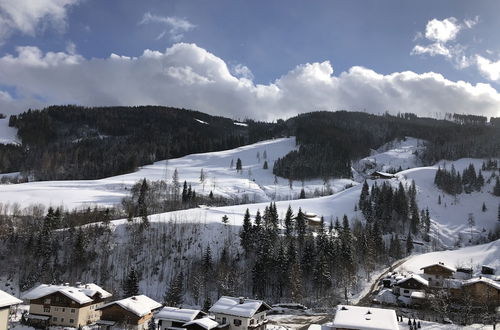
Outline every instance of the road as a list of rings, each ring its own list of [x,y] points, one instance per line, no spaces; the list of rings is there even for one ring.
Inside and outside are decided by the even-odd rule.
[[[402,264],[407,261],[408,257],[403,259],[399,260],[394,263],[389,267],[380,275],[378,276],[372,284],[368,293],[360,299],[356,305],[359,306],[370,306],[372,301],[372,297],[373,291],[377,288],[378,284],[382,278],[383,278],[390,272],[391,272]]]

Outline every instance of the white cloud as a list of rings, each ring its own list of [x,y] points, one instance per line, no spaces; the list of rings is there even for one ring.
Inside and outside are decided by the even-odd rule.
[[[440,43],[435,43],[428,45],[424,46],[420,45],[416,45],[413,49],[411,53],[412,55],[416,55],[427,54],[431,56],[441,55],[446,57],[451,58],[451,51],[444,45]]]
[[[433,19],[428,22],[426,26],[425,37],[429,40],[444,43],[455,39],[458,33],[462,27],[457,21],[457,19],[453,17],[451,17],[441,20]]]
[[[17,31],[30,36],[35,36],[38,30],[44,30],[49,24],[58,29],[64,29],[66,23],[67,11],[70,6],[77,4],[80,0],[0,0],[0,43],[4,42],[12,33]]]
[[[151,14],[150,12],[146,12],[141,20],[138,24],[147,24],[154,23],[164,25],[168,27],[168,29],[162,31],[156,38],[157,40],[161,39],[168,33],[172,41],[177,42],[183,39],[184,33],[189,31],[197,27],[186,19],[172,16],[162,16]]]
[[[16,89],[17,98],[11,101],[27,106],[31,100],[44,100],[48,104],[126,105],[156,104],[195,109],[209,113],[237,118],[273,119],[316,110],[364,110],[374,113],[389,111],[413,112],[422,115],[432,115],[436,113],[457,112],[499,116],[500,94],[488,84],[472,84],[461,81],[453,82],[436,73],[419,74],[407,71],[383,75],[366,68],[356,66],[335,76],[331,62],[301,64],[271,84],[258,84],[249,78],[230,70],[222,59],[194,44],[178,43],[169,48],[165,52],[145,50],[141,56],[133,57],[115,55],[102,59],[86,59],[77,54],[59,53],[43,53],[35,47],[19,47],[17,55],[8,55],[0,58],[0,85],[7,85]],[[8,108],[4,103],[0,103],[0,112],[7,112],[2,107]]]
[[[500,60],[496,61],[492,61],[479,55],[476,55],[476,63],[479,70],[482,75],[486,78],[492,81],[500,82]]]

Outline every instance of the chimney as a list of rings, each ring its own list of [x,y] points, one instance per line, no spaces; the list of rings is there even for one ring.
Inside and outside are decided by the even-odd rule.
[[[245,302],[244,297],[239,297],[239,304],[243,304]]]

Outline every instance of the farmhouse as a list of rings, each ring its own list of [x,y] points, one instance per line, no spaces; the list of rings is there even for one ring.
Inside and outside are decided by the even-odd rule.
[[[412,275],[399,280],[396,284],[393,289],[395,294],[401,295],[408,298],[411,298],[412,294],[417,292],[420,294],[413,295],[415,297],[420,297],[422,292],[428,287],[429,283],[428,281],[424,279],[420,276],[413,273]]]
[[[117,329],[121,329],[125,328],[129,329],[138,330],[148,329],[148,323],[153,317],[153,311],[161,308],[161,304],[144,295],[138,295],[112,302],[111,302],[98,308],[102,313],[101,319],[98,323],[103,330]]]
[[[29,324],[40,327],[45,327],[49,325],[74,327],[78,327],[94,323],[100,318],[101,313],[96,309],[104,304],[111,294],[95,284],[77,284],[76,286],[62,285],[51,285],[43,284],[26,293],[22,298],[29,301],[30,307],[30,312],[26,316]]]
[[[390,179],[395,178],[395,176],[394,174],[378,171],[376,171],[372,173],[370,178],[374,180],[377,179]]]
[[[229,324],[229,330],[241,330],[252,329],[265,330],[267,322],[266,313],[272,308],[267,304],[260,300],[222,296],[209,310],[209,312],[215,315],[215,321],[222,325]]]
[[[368,307],[364,307],[339,305],[337,308],[334,319],[332,323],[332,327],[334,330],[347,329],[372,330],[378,329],[381,330],[398,330],[399,328],[395,311],[390,309],[383,309]]]
[[[7,293],[1,290],[0,291],[0,330],[7,330],[8,328],[10,312],[10,307],[14,305],[16,305],[22,303],[22,301]]]
[[[426,266],[421,268],[424,272],[423,278],[429,281],[429,286],[439,287],[443,286],[444,279],[451,279],[456,271],[456,268],[446,265],[440,261],[439,263]]]
[[[205,317],[206,315],[205,313],[199,310],[195,309],[187,309],[172,307],[163,307],[154,317],[158,322],[158,326],[160,330],[165,330],[175,328],[182,328],[187,323]]]
[[[465,293],[471,297],[476,303],[491,305],[500,305],[500,283],[487,278],[482,277],[478,277],[463,282],[462,287]]]

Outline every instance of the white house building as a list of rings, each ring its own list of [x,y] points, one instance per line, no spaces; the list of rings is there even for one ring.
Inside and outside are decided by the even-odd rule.
[[[50,325],[72,327],[78,327],[94,323],[100,318],[101,314],[97,309],[105,303],[112,295],[97,285],[91,283],[89,284],[78,284],[75,286],[42,284],[26,293],[22,298],[29,301],[30,305],[30,310],[28,315],[26,315],[29,323],[35,326],[44,327]]]
[[[102,330],[119,329],[142,330],[148,329],[149,322],[153,317],[153,312],[163,306],[154,300],[144,295],[137,295],[108,303],[100,307],[99,309],[102,313],[101,319],[97,322]]]
[[[10,312],[11,305],[12,306],[22,303],[22,301],[11,295],[1,290],[0,291],[0,330],[7,330],[8,328]]]
[[[195,320],[203,318],[207,314],[200,310],[194,309],[188,309],[172,307],[163,307],[154,317],[158,322],[158,326],[159,330],[164,330],[176,328],[182,328],[186,323],[191,322]]]
[[[260,300],[222,296],[208,311],[215,316],[215,321],[219,323],[221,327],[225,325],[229,326],[228,330],[242,330],[253,329],[264,330],[266,329],[267,319],[266,314],[271,308],[268,304]]]
[[[395,311],[391,309],[381,309],[379,308],[338,305],[335,316],[331,326],[333,330],[346,329],[371,330],[399,330],[399,327]]]

